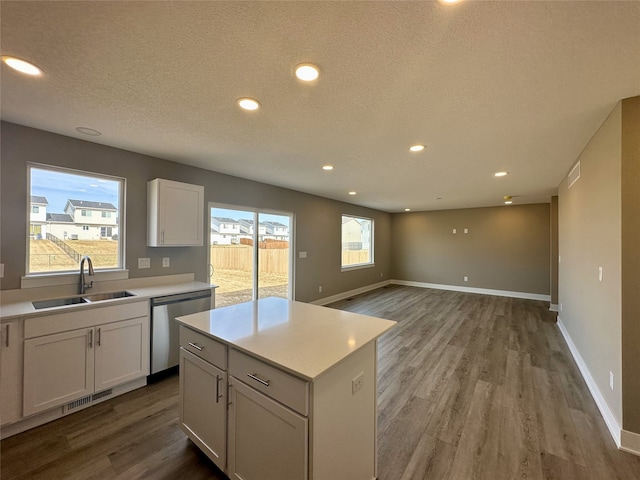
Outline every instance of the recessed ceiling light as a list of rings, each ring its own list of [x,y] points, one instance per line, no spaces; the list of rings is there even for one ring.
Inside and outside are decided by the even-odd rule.
[[[505,171],[499,171],[494,174],[495,177],[503,177],[507,175],[509,173]]]
[[[412,210],[409,208],[405,208],[404,210],[405,212],[409,212]]]
[[[417,144],[412,146],[408,149],[412,152],[419,152],[424,150],[425,149],[425,145],[419,144]]]
[[[504,202],[506,205],[510,205],[514,202],[512,202],[512,197],[507,195],[505,196],[504,197]]]
[[[354,196],[352,195],[356,195],[357,192],[353,191],[349,191],[351,192],[348,192],[348,194]]]
[[[330,171],[334,169],[334,166],[330,164],[327,164],[322,166],[322,169],[326,171]]]
[[[38,76],[42,75],[42,70],[38,67],[31,63],[21,59],[9,56],[3,56],[2,60],[6,64],[13,69],[22,73],[34,76]]]
[[[238,98],[237,103],[242,109],[250,111],[254,111],[260,108],[260,103],[256,100],[248,97]]]
[[[295,76],[300,80],[307,82],[311,82],[315,80],[319,77],[319,70],[317,66],[310,64],[306,63],[304,64],[300,64],[295,67]]]
[[[82,134],[93,136],[100,136],[101,132],[91,128],[87,127],[76,127],[76,131]]]
[[[442,197],[436,197],[436,200],[442,200]]]
[[[441,2],[439,3],[448,4],[446,5],[458,3],[462,0],[438,0]]]

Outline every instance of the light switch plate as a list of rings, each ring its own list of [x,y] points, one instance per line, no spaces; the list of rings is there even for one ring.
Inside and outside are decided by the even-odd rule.
[[[305,251],[300,251],[299,254],[299,258],[302,259],[307,258],[307,252]]]

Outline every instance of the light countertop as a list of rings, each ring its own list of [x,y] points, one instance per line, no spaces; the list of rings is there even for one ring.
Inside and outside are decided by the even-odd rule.
[[[344,311],[273,297],[184,316],[176,318],[179,323],[306,379],[312,381],[333,366],[357,350],[375,339],[394,326],[396,322]]]
[[[137,279],[133,281],[123,281],[106,289],[100,288],[88,290],[86,295],[109,291],[125,290],[134,294],[133,296],[96,302],[47,308],[37,310],[33,307],[32,300],[63,297],[65,295],[39,295],[34,292],[30,297],[25,297],[28,292],[22,295],[15,295],[13,299],[8,295],[2,295],[2,302],[0,306],[0,317],[3,322],[20,317],[29,317],[42,316],[80,310],[85,310],[120,303],[129,303],[167,295],[212,289],[217,287],[207,283],[195,281],[182,281],[181,276],[174,276],[180,280],[171,282],[168,278],[166,283],[159,283],[152,280],[147,282],[143,279]],[[76,294],[67,296],[80,296]]]

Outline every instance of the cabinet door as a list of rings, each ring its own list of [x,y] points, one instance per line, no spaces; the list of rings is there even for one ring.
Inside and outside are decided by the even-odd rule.
[[[226,469],[227,385],[227,374],[223,371],[189,352],[180,348],[180,424],[183,430],[200,449],[222,470]]]
[[[22,320],[15,320],[1,326],[0,351],[0,420],[3,425],[17,421],[22,417],[22,383],[23,361],[23,324]]]
[[[94,331],[91,327],[63,333],[33,338],[24,341],[24,373],[23,410],[25,416],[46,410],[53,407],[61,405],[93,393],[94,365]]]
[[[101,391],[126,382],[148,375],[149,371],[149,349],[148,316],[96,326],[95,333],[95,392]]]
[[[296,413],[246,385],[234,377],[230,377],[230,392],[231,402],[229,412],[229,477],[233,480],[304,480],[308,478],[308,419]]]
[[[204,187],[162,179],[156,179],[148,182],[148,246],[203,246],[204,217]]]

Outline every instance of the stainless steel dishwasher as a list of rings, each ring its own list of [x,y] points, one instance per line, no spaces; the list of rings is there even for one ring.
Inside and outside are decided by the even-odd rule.
[[[151,321],[150,371],[152,375],[171,369],[179,364],[179,327],[175,319],[176,317],[209,310],[212,308],[211,301],[211,289],[193,292],[156,297],[151,299],[151,308],[152,312]]]

